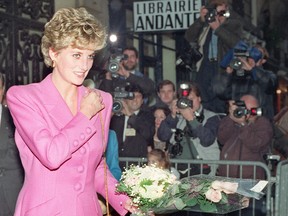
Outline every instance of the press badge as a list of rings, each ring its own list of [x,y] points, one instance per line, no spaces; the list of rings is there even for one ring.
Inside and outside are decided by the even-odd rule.
[[[127,128],[125,131],[125,136],[136,136],[136,130],[133,128]]]

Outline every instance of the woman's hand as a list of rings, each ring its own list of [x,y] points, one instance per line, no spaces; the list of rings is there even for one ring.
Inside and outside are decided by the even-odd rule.
[[[134,204],[133,203],[131,200],[132,199],[128,199],[124,205],[124,208],[133,214],[141,213],[140,209]],[[148,216],[155,216],[155,214],[151,211],[150,211],[146,213],[147,215]]]
[[[102,96],[101,96],[100,92],[97,91],[93,89],[88,89],[86,94],[82,99],[80,107],[80,112],[81,112],[90,119],[103,109],[104,109],[105,105],[104,105]]]

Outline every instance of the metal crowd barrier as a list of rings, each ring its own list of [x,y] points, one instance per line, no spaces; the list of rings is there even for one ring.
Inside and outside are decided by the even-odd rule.
[[[280,180],[279,184],[281,186],[278,190],[278,194],[276,194],[276,200],[277,206],[274,201],[275,199],[274,192],[272,195],[272,190],[279,185],[275,184],[275,178],[271,176],[271,171],[266,164],[260,162],[250,161],[226,161],[198,160],[193,160],[171,159],[171,165],[177,169],[180,165],[186,164],[187,170],[186,176],[192,176],[191,169],[197,165],[200,167],[200,175],[205,166],[216,166],[223,165],[227,166],[227,171],[229,176],[229,166],[235,165],[239,166],[240,176],[242,175],[243,167],[252,167],[254,172],[254,179],[256,179],[256,170],[262,169],[265,172],[266,178],[261,180],[267,180],[268,184],[265,189],[265,195],[260,201],[260,202],[254,199],[250,199],[251,205],[249,213],[245,212],[245,209],[237,211],[234,215],[245,216],[243,215],[256,216],[260,215],[267,216],[288,216],[288,201],[287,203],[288,197],[285,192],[281,197],[281,191],[284,192],[284,187],[286,191],[288,187],[288,171],[287,173],[288,166],[288,162],[282,163],[280,167],[277,168],[282,169],[277,172],[277,177],[276,181]],[[119,160],[121,169],[128,167],[132,164],[138,165],[142,165],[147,162],[147,158],[142,158],[120,157]],[[282,207],[282,202],[286,209],[280,209],[280,204]],[[190,215],[194,215],[193,213],[187,212],[186,216]],[[282,199],[281,203],[278,199]],[[274,206],[276,207],[274,212]],[[283,196],[286,196],[284,199]]]
[[[277,166],[276,176],[276,180],[275,203],[275,216],[287,216],[288,214],[288,198],[287,194],[288,184],[288,160],[284,160],[286,161],[281,161]]]

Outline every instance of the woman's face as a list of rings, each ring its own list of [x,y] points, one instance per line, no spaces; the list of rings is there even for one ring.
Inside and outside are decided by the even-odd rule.
[[[159,128],[159,127],[161,123],[166,117],[166,116],[163,110],[161,109],[157,109],[157,111],[156,109],[154,113],[155,121],[155,127],[158,128]]]
[[[89,49],[83,49],[73,48],[70,46],[67,48],[65,48],[57,52],[52,51],[50,48],[49,53],[51,58],[54,62],[55,68],[54,66],[53,74],[55,74],[57,80],[59,81],[59,79],[62,81],[66,82],[68,84],[77,85],[81,85],[83,82],[88,73],[92,66],[94,57],[94,51]]]

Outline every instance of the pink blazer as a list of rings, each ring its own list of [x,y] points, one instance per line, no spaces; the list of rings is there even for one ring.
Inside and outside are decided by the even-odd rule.
[[[79,112],[73,116],[59,93],[52,82],[50,74],[42,82],[23,86],[14,86],[9,89],[7,93],[7,99],[14,121],[16,127],[15,140],[20,153],[22,163],[25,170],[25,181],[22,189],[19,195],[16,207],[15,216],[52,216],[56,215],[71,216],[101,216],[102,212],[97,199],[96,191],[105,197],[104,170],[104,166],[102,158],[102,154],[106,146],[112,106],[112,99],[109,93],[101,92],[106,108],[90,120]],[[125,215],[127,211],[120,205],[127,200],[126,196],[115,194],[115,187],[116,181],[108,170],[108,187],[109,201],[113,208],[121,215]],[[81,85],[78,89],[78,109],[86,88]],[[101,118],[102,116],[105,135],[105,144],[102,140]]]

